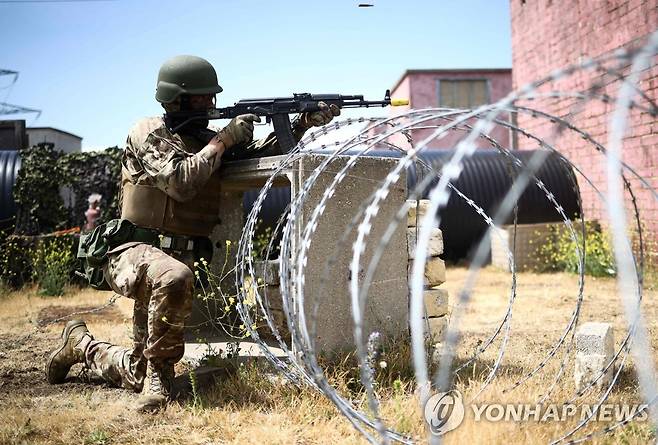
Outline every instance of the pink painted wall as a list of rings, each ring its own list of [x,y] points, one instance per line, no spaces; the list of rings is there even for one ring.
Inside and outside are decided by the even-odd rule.
[[[489,83],[490,102],[494,102],[504,97],[512,90],[512,74],[510,69],[480,70],[470,70],[408,70],[396,85],[392,93],[392,97],[409,98],[410,102],[410,107],[414,109],[435,108],[441,107],[439,101],[438,80],[443,79],[449,80],[460,79],[487,79]],[[460,130],[453,130],[442,139],[433,141],[429,146],[433,148],[454,148],[466,133]],[[489,135],[505,148],[510,148],[509,129],[497,125]],[[418,129],[412,131],[412,136],[415,142],[419,142],[434,131],[430,129]],[[488,141],[480,139],[478,147],[487,148],[492,146]],[[401,107],[391,107],[391,113],[399,114]],[[508,122],[508,115],[500,117]]]
[[[513,67],[514,87],[518,88],[543,77],[553,70],[575,63],[583,56],[597,57],[608,54],[622,47],[640,45],[658,26],[658,0],[608,0],[604,1],[582,0],[511,0]],[[630,128],[624,141],[623,159],[647,179],[654,188],[658,188],[658,127],[656,117],[635,108],[630,114]],[[525,103],[559,116],[573,115],[570,121],[603,145],[608,143],[608,120],[614,105],[592,100],[584,106],[574,107],[574,102],[567,100],[533,100]],[[607,187],[602,155],[578,135],[571,132],[566,132],[554,141],[554,146],[587,175],[601,192],[605,192]],[[615,97],[620,83],[598,71],[590,70],[546,86],[546,90],[580,91],[596,82],[602,85],[601,92]],[[640,211],[640,216],[645,227],[658,235],[658,205],[651,193],[643,189],[638,181],[629,176]],[[606,219],[605,208],[596,191],[579,175],[579,184],[583,201],[584,216],[588,219]],[[651,67],[642,74],[640,86],[650,100],[658,101],[658,66],[654,57]],[[550,122],[527,115],[519,117],[519,125],[543,137],[550,137],[556,128]],[[520,137],[520,148],[534,148],[534,144]],[[637,98],[640,103],[647,107],[647,100]],[[633,198],[627,194],[629,208]]]

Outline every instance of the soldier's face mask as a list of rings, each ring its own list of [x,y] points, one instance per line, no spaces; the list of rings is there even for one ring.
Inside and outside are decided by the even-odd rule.
[[[211,94],[209,95],[182,95],[180,98],[180,111],[204,111],[215,107],[215,95]],[[187,134],[196,135],[201,130],[205,130],[209,124],[209,120],[205,119],[200,119],[189,122],[178,131],[183,134]]]

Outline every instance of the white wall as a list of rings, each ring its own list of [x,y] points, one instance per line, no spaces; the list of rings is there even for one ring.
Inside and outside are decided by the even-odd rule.
[[[49,128],[27,128],[26,130],[29,140],[29,145],[32,146],[44,142],[54,143],[55,149],[63,151],[67,153],[81,151],[81,143],[82,139],[76,136],[53,129]]]

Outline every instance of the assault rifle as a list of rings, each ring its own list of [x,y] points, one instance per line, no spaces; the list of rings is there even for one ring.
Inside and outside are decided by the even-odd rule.
[[[175,126],[168,126],[174,134],[185,125],[194,120],[231,119],[243,114],[254,114],[265,117],[267,123],[272,123],[281,150],[286,153],[293,149],[296,145],[289,116],[291,114],[320,111],[319,103],[323,102],[329,105],[335,104],[339,108],[376,107],[397,106],[408,105],[409,101],[405,99],[392,99],[388,89],[382,101],[365,101],[362,95],[312,94],[307,93],[295,94],[291,97],[248,99],[240,100],[233,106],[212,109],[205,111],[189,112],[185,111],[177,112],[167,112],[166,117],[169,122],[175,122]]]

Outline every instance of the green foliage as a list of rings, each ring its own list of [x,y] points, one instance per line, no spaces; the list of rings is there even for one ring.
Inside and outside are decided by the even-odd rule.
[[[583,241],[582,233],[579,229],[580,224],[575,224],[577,238],[573,240],[566,228],[553,228],[550,238],[537,248],[537,254],[540,261],[539,271],[565,271],[578,274],[579,260],[577,245],[581,249]],[[596,222],[586,221],[585,229],[584,273],[595,277],[612,276],[616,275],[614,257],[609,237]]]
[[[30,279],[32,275],[31,244],[28,240],[18,237],[9,236],[6,232],[0,232],[0,281],[4,287],[12,289],[17,289]]]
[[[118,218],[119,214],[118,204],[121,168],[121,159],[123,151],[116,146],[103,151],[72,153],[62,156],[57,164],[63,179],[61,185],[68,187],[76,198],[68,209],[68,226],[80,226],[84,224],[84,213],[88,207],[87,198],[93,193],[98,193],[103,196],[102,213],[97,223],[101,224],[111,219]]]
[[[88,206],[87,199],[90,194],[98,193],[103,196],[102,213],[99,223],[118,217],[118,195],[121,167],[122,150],[114,147],[101,152],[88,152],[63,154],[48,143],[20,150],[21,166],[14,189],[14,197],[18,207],[15,232],[26,235],[34,235],[48,233],[67,227],[81,226],[84,222],[84,212]],[[69,193],[69,207],[66,206],[60,194],[60,188]]]
[[[85,438],[84,443],[86,445],[105,445],[110,443],[110,438],[108,434],[104,431],[100,430],[96,430],[91,433]]]
[[[77,264],[76,263],[74,252],[74,239],[70,236],[60,236],[41,240],[32,252],[33,278],[39,287],[39,294],[47,296],[58,296],[63,294],[65,285],[69,283],[73,272]]]
[[[16,220],[16,233],[33,235],[50,232],[64,227],[66,216],[63,200],[59,193],[59,186],[62,181],[62,176],[57,164],[62,155],[61,151],[55,150],[52,145],[46,144],[20,150],[21,164],[14,189],[14,198],[18,208]]]
[[[66,284],[70,283],[77,265],[75,256],[77,247],[77,238],[75,234],[69,234],[47,237],[33,237],[9,235],[5,232],[0,232],[0,288],[4,292],[17,289],[31,280],[38,284],[43,295],[61,295]]]
[[[267,252],[268,247],[272,238],[272,228],[268,226],[263,228],[262,225],[263,221],[259,219],[256,225],[252,245],[252,260],[266,260]],[[274,245],[270,254],[270,256],[278,257],[278,246]]]
[[[0,283],[7,287],[17,289],[30,279],[37,281],[43,295],[61,295],[65,284],[69,283],[75,266],[74,238],[57,238],[53,240],[45,238],[40,241],[29,236],[48,234],[64,228],[82,226],[84,222],[84,213],[88,206],[87,197],[93,193],[100,193],[103,198],[101,215],[98,224],[119,216],[118,206],[122,150],[116,147],[100,152],[89,152],[64,154],[54,148],[52,144],[41,144],[20,151],[21,166],[14,189],[14,196],[18,209],[13,233],[21,236],[10,236],[8,232],[0,234]],[[60,193],[62,190],[69,195],[66,204]]]

